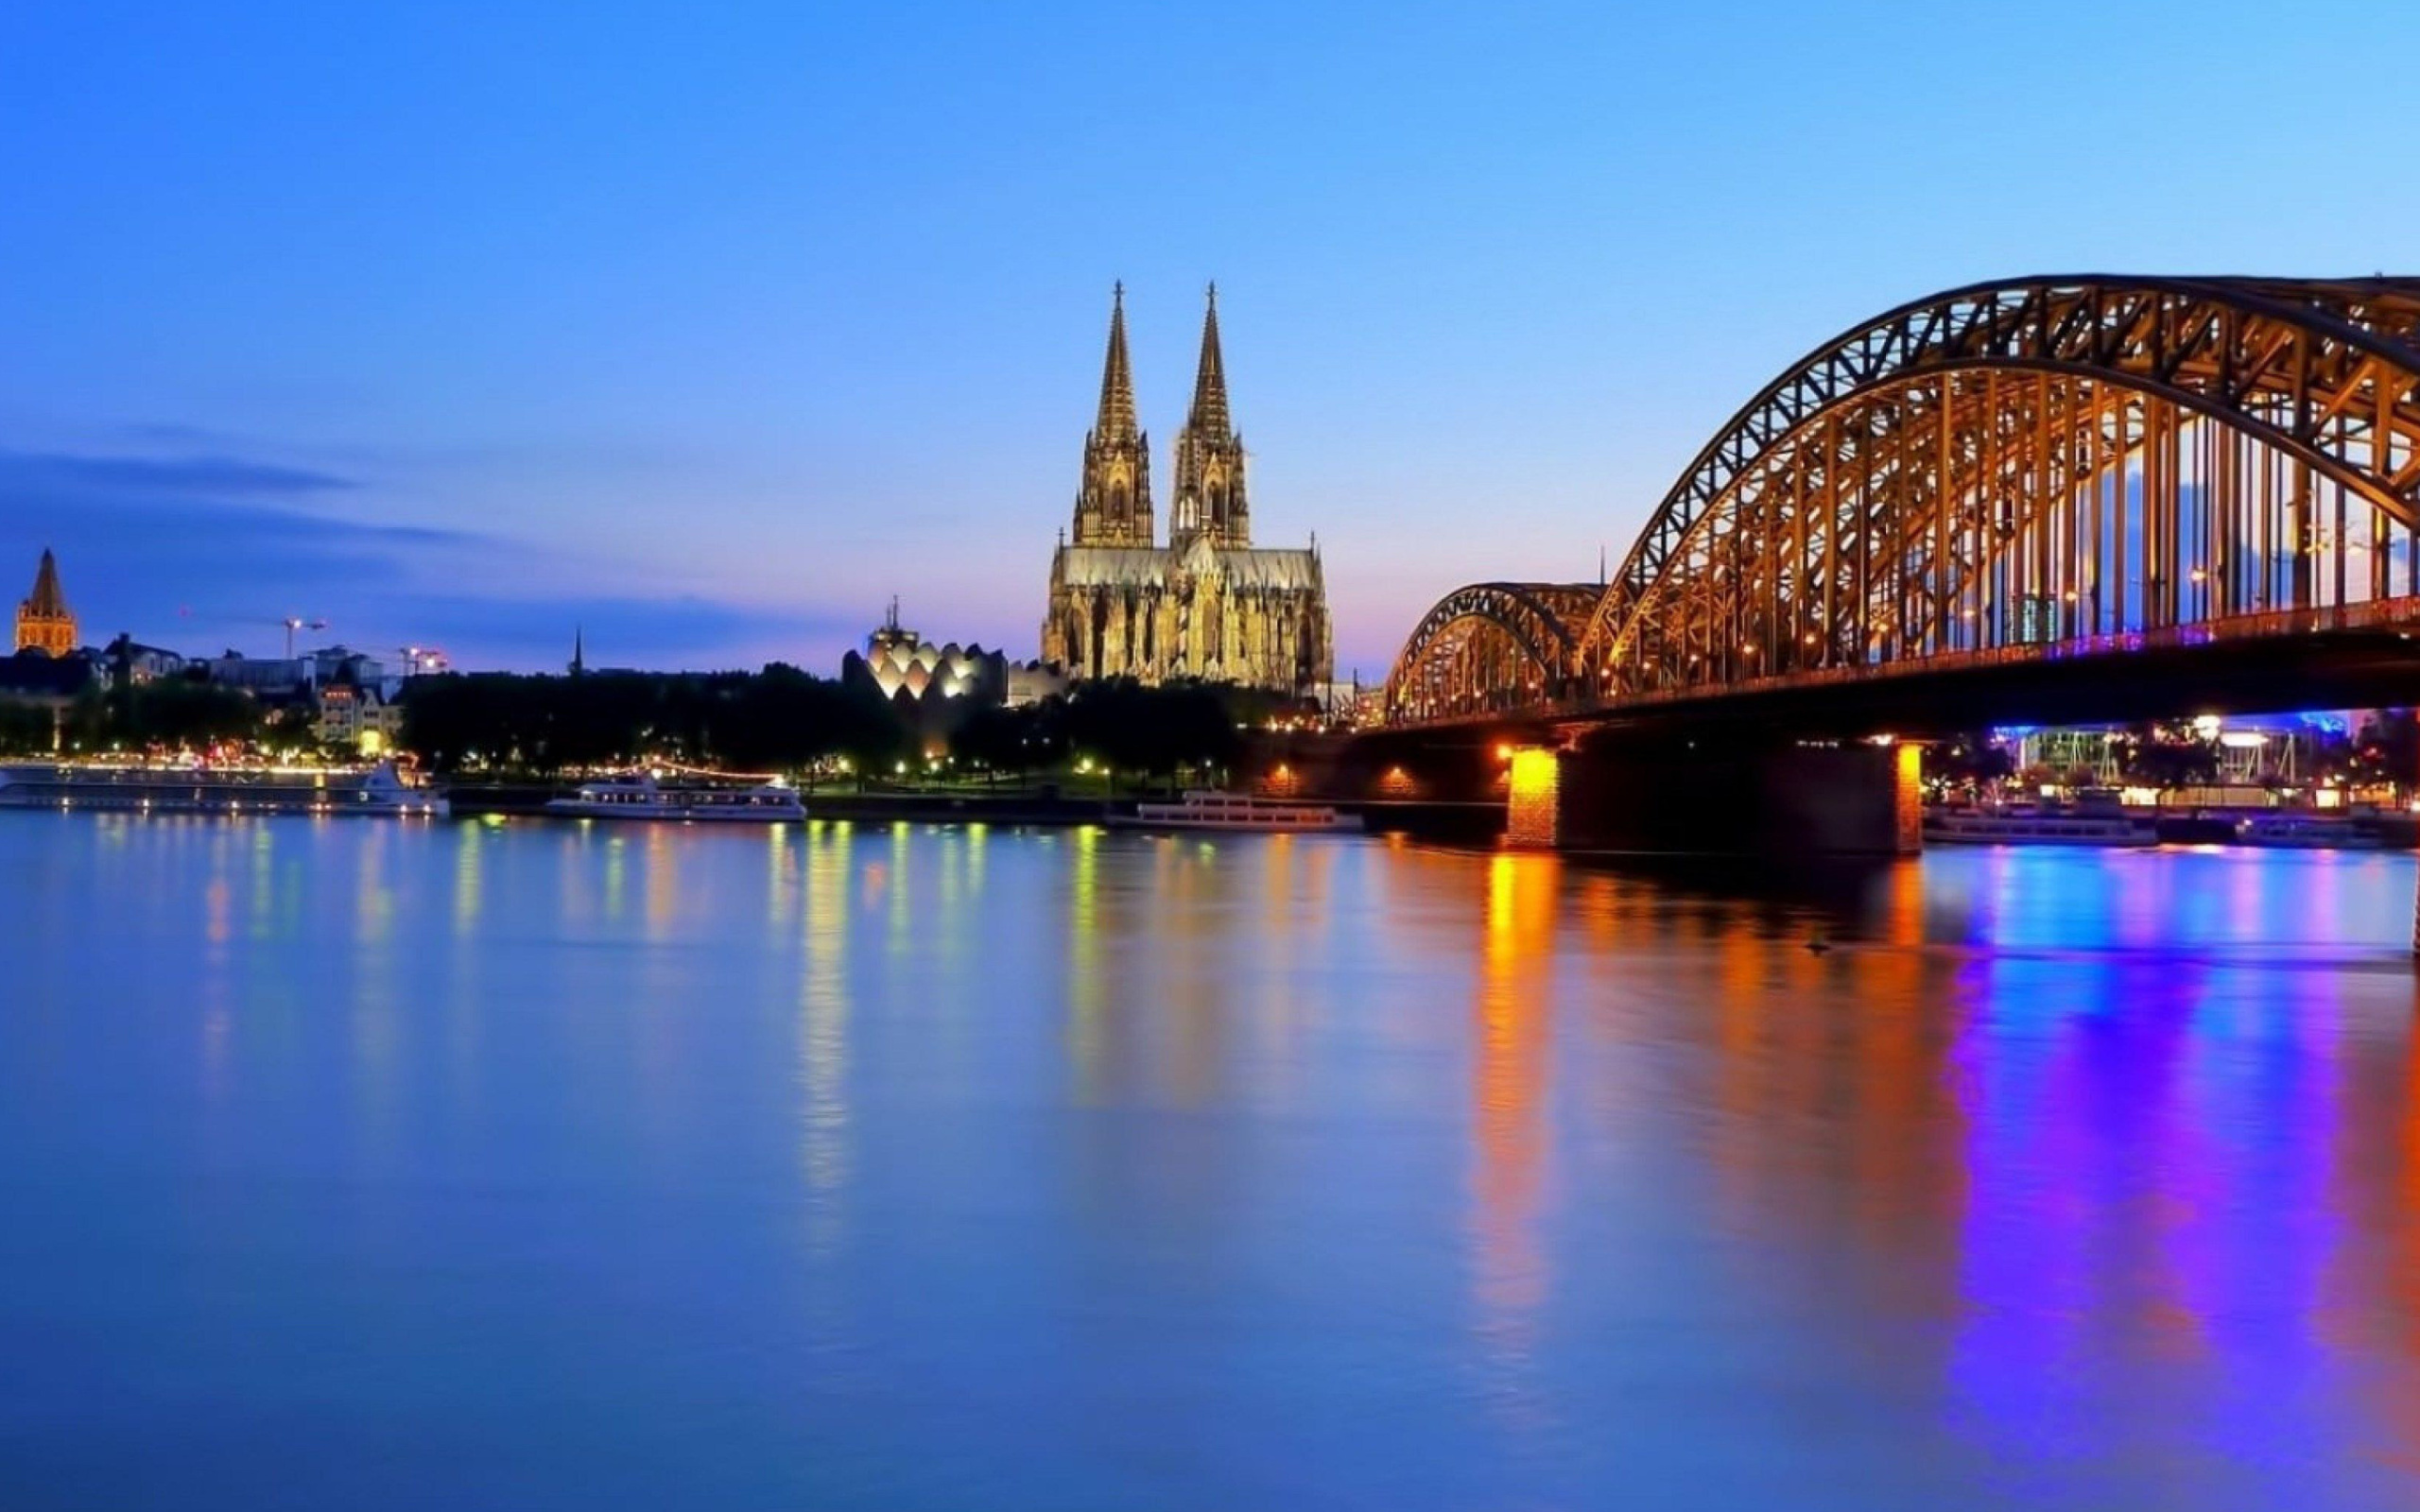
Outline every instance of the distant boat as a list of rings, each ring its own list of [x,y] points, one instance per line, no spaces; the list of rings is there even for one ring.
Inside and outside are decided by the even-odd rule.
[[[2379,849],[2386,841],[2376,823],[2365,824],[2353,819],[2290,813],[2260,814],[2242,819],[2236,828],[2236,843],[2251,847],[2298,849]]]
[[[1926,844],[2019,846],[2151,847],[2159,843],[2153,821],[2113,812],[2096,812],[2029,806],[2003,808],[1960,809],[1928,809],[1923,817],[1922,835]]]
[[[1132,828],[1226,830],[1230,831],[1358,833],[1363,827],[1361,818],[1322,804],[1192,789],[1179,801],[1139,803],[1133,816],[1114,817],[1107,822]]]
[[[378,816],[445,817],[451,813],[448,799],[429,789],[406,783],[389,762],[364,768],[340,769],[199,766],[183,767],[64,764],[0,765],[0,808],[37,808],[167,814],[279,814]]]
[[[580,784],[573,795],[547,800],[543,811],[553,816],[604,819],[759,823],[805,819],[805,808],[794,788],[771,784],[744,787],[662,786],[649,777],[642,775]]]

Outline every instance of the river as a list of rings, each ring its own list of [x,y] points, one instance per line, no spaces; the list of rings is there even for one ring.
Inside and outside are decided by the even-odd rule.
[[[2420,1074],[2408,855],[1949,850],[1865,872],[1754,880],[1627,872],[1379,840],[816,824],[755,832],[551,823],[164,819],[12,813],[0,833],[0,1505],[51,1507],[1690,1508],[2376,1507],[2420,1505]]]

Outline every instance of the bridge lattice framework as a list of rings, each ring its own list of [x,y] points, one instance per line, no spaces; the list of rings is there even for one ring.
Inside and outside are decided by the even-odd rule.
[[[1703,447],[1652,514],[1616,575],[1603,584],[1477,582],[1441,599],[1406,642],[1385,687],[1386,718],[1397,726],[1514,713],[1576,713],[1764,688],[2420,619],[2420,280],[2169,279],[2092,275],[1974,284],[1903,305],[1825,342],[1767,386]]]

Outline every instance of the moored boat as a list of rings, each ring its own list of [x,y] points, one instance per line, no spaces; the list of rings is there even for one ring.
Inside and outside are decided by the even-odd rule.
[[[1928,809],[1924,816],[1921,833],[1926,844],[2026,846],[2150,847],[2159,843],[2153,821],[2117,812],[2094,812],[2027,805],[2004,808]]]
[[[745,787],[666,786],[643,775],[581,783],[573,795],[548,800],[543,810],[551,816],[603,819],[766,823],[806,818],[805,809],[795,789],[771,783]]]
[[[432,790],[406,782],[389,762],[364,768],[340,769],[216,766],[153,766],[68,763],[0,765],[0,807],[130,812],[144,814],[280,814],[329,816],[444,817],[450,811],[447,799]]]
[[[2379,849],[2386,841],[2377,825],[2352,818],[2283,812],[2252,816],[2237,823],[2234,842],[2250,847],[2290,849]]]
[[[1143,802],[1132,816],[1115,816],[1107,822],[1126,827],[1159,829],[1194,829],[1262,832],[1323,832],[1358,833],[1363,827],[1360,816],[1344,814],[1326,804],[1203,790],[1188,790],[1178,802]]]

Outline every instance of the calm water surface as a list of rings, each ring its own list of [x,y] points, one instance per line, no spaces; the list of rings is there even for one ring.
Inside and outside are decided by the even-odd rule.
[[[817,825],[747,833],[673,828],[161,820],[0,816],[0,1506],[47,1507],[2381,1507],[2420,1505],[2420,1097],[2408,856],[1945,852],[1789,901],[1524,858],[1332,839],[1217,838]]]

